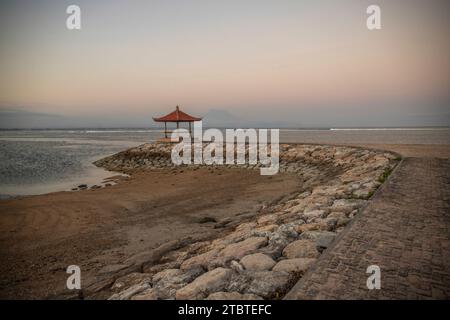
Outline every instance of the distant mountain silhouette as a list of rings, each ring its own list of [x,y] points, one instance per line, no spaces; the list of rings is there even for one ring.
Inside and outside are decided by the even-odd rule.
[[[0,107],[0,129],[45,129],[94,128],[162,128],[159,124],[152,122],[150,115],[146,117],[132,115],[126,116],[121,115],[99,116],[70,116],[47,113],[41,113],[29,111],[23,108],[13,109]],[[208,128],[286,128],[299,127],[299,123],[278,121],[275,120],[249,119],[234,114],[226,110],[220,109],[212,109],[203,115],[203,127]]]
[[[241,127],[246,125],[249,123],[245,119],[239,118],[236,116],[225,110],[215,109],[210,109],[203,117],[203,126],[207,127],[224,128],[228,128]]]
[[[63,118],[62,116],[51,114],[32,112],[21,110],[15,110],[11,109],[1,108],[0,111],[0,128],[5,129],[28,128],[43,128],[52,127],[56,123],[60,122]]]
[[[284,121],[271,121],[255,119],[250,120],[242,117],[239,117],[225,110],[219,109],[210,109],[203,117],[203,127],[226,128],[289,128],[298,127],[299,123],[290,122]]]

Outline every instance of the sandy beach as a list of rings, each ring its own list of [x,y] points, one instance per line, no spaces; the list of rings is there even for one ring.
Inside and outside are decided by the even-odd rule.
[[[226,232],[226,228],[215,228],[216,224],[225,218],[230,220],[228,228],[238,223],[252,218],[261,206],[284,196],[288,196],[299,188],[299,180],[293,176],[282,174],[271,177],[259,175],[257,171],[203,168],[196,170],[168,169],[134,174],[127,180],[103,189],[53,193],[45,195],[24,197],[20,199],[0,201],[0,249],[1,269],[0,298],[33,299],[59,297],[66,298],[67,291],[65,287],[66,267],[71,264],[79,265],[83,271],[83,286],[95,281],[102,272],[106,272],[136,254],[159,246],[164,243],[188,237],[195,239],[207,239],[221,232]]]

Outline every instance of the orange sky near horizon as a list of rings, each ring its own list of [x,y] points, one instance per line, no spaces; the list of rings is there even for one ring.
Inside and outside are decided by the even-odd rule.
[[[248,113],[259,108],[269,116],[284,108],[284,114],[317,105],[337,113],[342,105],[350,105],[363,112],[380,101],[387,105],[379,110],[389,116],[389,108],[394,104],[408,110],[408,105],[416,103],[410,111],[445,113],[449,111],[450,59],[449,4],[443,1],[377,1],[382,10],[382,30],[368,31],[365,24],[367,1],[324,1],[288,1],[209,2],[199,1],[114,1],[108,2],[78,1],[82,11],[82,31],[69,31],[65,27],[67,1],[52,1],[32,2],[12,1],[1,4],[0,22],[2,43],[0,59],[0,106],[69,115],[83,115],[109,113],[145,114],[151,111],[158,114],[177,104],[188,106],[194,113],[202,113],[211,108],[226,108],[231,111]]]

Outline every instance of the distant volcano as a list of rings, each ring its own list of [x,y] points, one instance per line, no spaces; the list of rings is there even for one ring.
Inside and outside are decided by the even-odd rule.
[[[225,110],[215,109],[210,109],[203,117],[203,124],[205,127],[226,128],[232,128],[237,127],[248,126],[248,122],[244,119],[238,117]]]
[[[250,120],[243,117],[239,117],[225,110],[219,109],[210,109],[203,117],[203,127],[226,128],[288,128],[297,127],[298,124],[291,123],[283,121],[267,121],[259,119],[254,119]]]

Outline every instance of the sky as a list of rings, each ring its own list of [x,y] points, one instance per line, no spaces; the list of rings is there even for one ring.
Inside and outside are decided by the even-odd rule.
[[[201,116],[216,110],[258,123],[284,124],[291,127],[344,126],[450,126],[450,2],[437,0],[340,0],[290,1],[284,0],[196,1],[78,0],[64,1],[0,0],[0,127],[8,126],[13,118],[28,119],[39,117],[44,126],[152,126],[151,117],[169,113],[177,105],[190,114]],[[381,7],[381,30],[368,30],[366,26],[366,7],[375,3]],[[66,25],[66,7],[76,3],[81,9],[81,30],[67,30]],[[32,126],[37,122],[22,120],[20,126]]]

